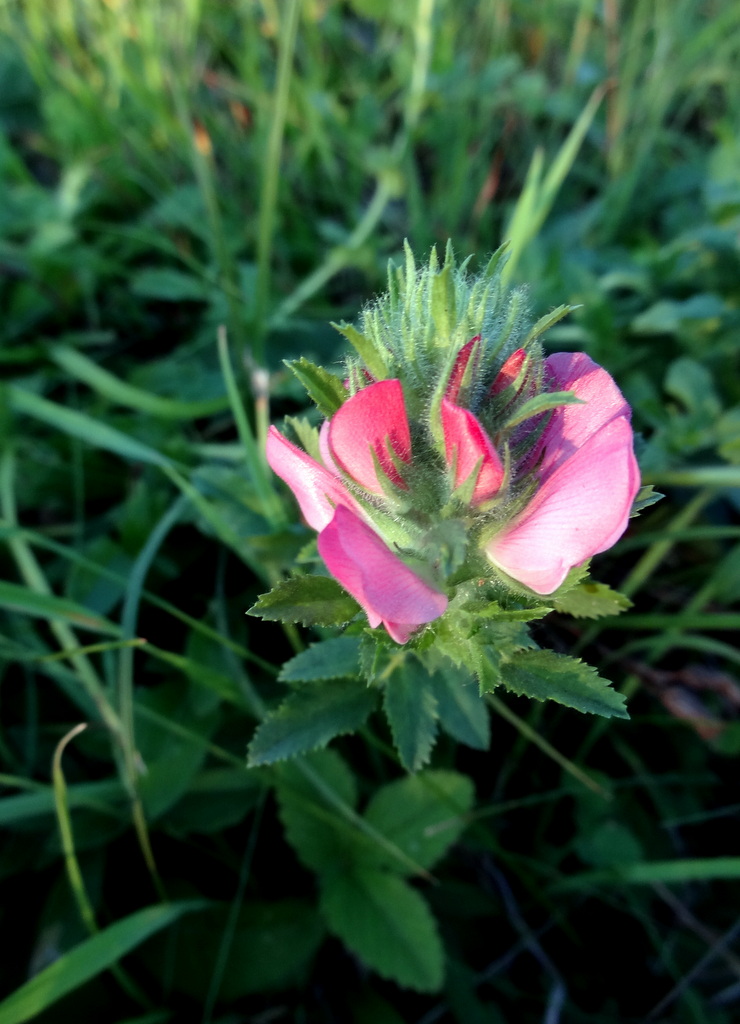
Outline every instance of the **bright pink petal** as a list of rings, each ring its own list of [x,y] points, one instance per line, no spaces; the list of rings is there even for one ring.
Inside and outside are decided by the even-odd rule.
[[[332,520],[318,537],[318,549],[330,572],[363,607],[373,628],[382,621],[392,637],[400,643],[405,643],[416,627],[442,616],[447,606],[447,598],[422,580],[395,555],[375,532],[355,514],[343,506],[338,506]]]
[[[441,405],[441,419],[445,442],[445,452],[448,465],[455,465],[455,488],[464,483],[480,463],[480,470],[472,497],[473,504],[477,504],[493,497],[499,491],[504,475],[504,468],[497,453],[479,420],[469,411],[443,397]]]
[[[393,462],[390,452],[403,462],[411,462],[411,440],[402,387],[400,380],[392,379],[374,383],[359,391],[342,405],[330,422],[328,433],[328,444],[331,454],[338,465],[359,484],[372,493],[380,495],[384,493],[377,472],[373,452],[383,471],[392,482],[401,487],[406,487]]]
[[[562,406],[554,410],[542,437],[542,442],[545,452],[541,467],[541,475],[545,476],[569,458],[607,423],[619,416],[629,421],[631,410],[609,373],[583,353],[557,353],[547,358],[545,362],[550,375],[550,391],[572,391],[584,404]]]
[[[487,547],[488,558],[509,575],[539,594],[550,594],[560,586],[570,569],[613,545],[626,528],[632,504],[640,485],[639,472],[632,448],[633,434],[626,417],[618,417],[605,425],[576,452],[548,475],[518,521],[494,538]]]
[[[275,427],[271,426],[268,433],[266,448],[267,461],[275,473],[287,483],[297,499],[304,517],[312,528],[322,530],[333,518],[336,506],[340,505],[355,509],[359,506],[341,480],[285,438]]]
[[[461,385],[470,359],[473,353],[476,343],[481,340],[481,335],[479,334],[474,337],[460,349],[453,366],[445,393],[446,397],[453,402],[457,401]]]
[[[520,348],[511,354],[504,363],[499,372],[490,390],[491,395],[498,394],[509,386],[516,380],[527,357],[526,351]]]

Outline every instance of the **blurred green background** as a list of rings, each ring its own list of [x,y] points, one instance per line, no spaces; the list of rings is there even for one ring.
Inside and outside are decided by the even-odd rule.
[[[730,1024],[740,1011],[738,759],[740,740],[740,4],[730,0],[19,0],[0,10],[0,829],[0,922],[6,942],[0,970],[0,1023],[62,1021],[349,1024],[640,1021]],[[631,722],[591,721],[572,711],[507,698],[487,751],[442,739],[423,784],[403,780],[379,721],[306,762],[313,787],[284,768],[245,769],[245,748],[263,711],[285,692],[276,671],[307,637],[244,617],[245,610],[289,568],[310,537],[266,467],[261,447],[270,418],[301,411],[306,397],[281,360],[299,355],[337,364],[343,351],[329,320],[350,319],[380,289],[406,238],[420,256],[451,238],[458,255],[480,261],[508,239],[510,284],[528,283],[533,315],[566,301],[580,307],[546,336],[550,350],[583,349],[613,374],[633,407],[644,478],[666,494],[598,564],[598,574],[636,602],[632,612],[594,624],[552,615],[538,628],[538,643],[585,656],[630,697]],[[398,877],[383,866],[386,904],[340,914],[326,899],[326,873],[355,850],[358,829],[374,856],[408,851],[386,808],[418,807],[421,821],[472,782],[476,802],[444,844],[412,853],[418,865],[406,915]]]

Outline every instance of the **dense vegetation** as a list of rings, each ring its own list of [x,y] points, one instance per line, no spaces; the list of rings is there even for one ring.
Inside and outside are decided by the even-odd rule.
[[[20,0],[0,11],[0,766],[0,921],[5,935],[0,1023],[63,1021],[346,1024],[637,1021],[730,1024],[740,1001],[737,943],[740,558],[740,7],[731,0],[489,0],[346,0],[182,0]],[[282,360],[304,356],[337,368],[346,349],[329,321],[350,320],[385,284],[388,259],[400,262],[405,237],[420,255],[447,242],[479,263],[509,239],[508,282],[527,283],[533,317],[566,302],[579,307],[545,336],[549,350],[584,350],[613,374],[633,408],[643,478],[665,494],[598,563],[598,576],[631,598],[633,609],[595,621],[552,613],[536,629],[540,645],[586,658],[628,698],[631,720],[607,720],[501,693],[486,728],[440,737],[429,766],[410,777],[399,764],[381,715],[322,752],[248,769],[245,750],[265,712],[285,697],[282,663],[331,630],[285,628],[244,615],[257,598],[295,567],[312,535],[263,457],[268,422],[303,411],[307,397]]]

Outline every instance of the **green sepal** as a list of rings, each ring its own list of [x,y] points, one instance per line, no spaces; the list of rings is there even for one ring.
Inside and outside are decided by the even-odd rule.
[[[304,417],[298,417],[286,416],[284,420],[285,427],[295,436],[304,452],[316,461],[321,462],[321,457],[319,445],[319,430]]]
[[[556,391],[537,395],[516,408],[504,425],[504,429],[509,430],[527,420],[548,411],[567,405],[584,404],[583,400],[576,397],[572,391]]]
[[[283,665],[279,678],[283,683],[312,682],[323,680],[356,677],[359,671],[360,638],[353,636],[341,636],[316,643],[298,654]]]
[[[303,686],[291,693],[276,710],[266,717],[257,729],[249,746],[248,767],[270,764],[324,747],[336,736],[353,732],[362,726],[376,704],[377,694],[354,681],[335,679]]]
[[[526,349],[530,344],[571,312],[581,307],[577,305],[565,305],[561,305],[539,319],[533,326],[529,332],[521,347]]]
[[[577,618],[596,619],[607,616],[619,614],[632,606],[632,602],[625,595],[613,590],[605,584],[589,581],[578,584],[559,597],[553,602],[555,610],[571,615]]]
[[[594,668],[577,659],[547,650],[522,650],[505,659],[500,666],[500,682],[508,689],[517,694],[540,700],[550,699],[581,712],[597,714],[607,717],[629,718],[624,696],[612,688],[608,681],[601,678]]]
[[[388,370],[385,353],[381,351],[379,344],[366,335],[361,333],[353,326],[344,322],[340,324],[334,322],[330,324],[349,341],[372,376],[377,380],[385,380]]]
[[[434,323],[437,338],[443,340],[445,344],[453,335],[457,326],[455,284],[453,273],[454,266],[447,257],[442,269],[430,279],[430,309]]]
[[[297,622],[307,626],[324,626],[344,624],[353,618],[360,610],[358,603],[332,578],[322,576],[304,575],[279,582],[270,592],[260,596],[257,602],[246,613],[270,621]]]
[[[361,960],[382,977],[393,980],[399,985],[422,992],[436,992],[442,986],[444,972],[444,955],[435,920],[422,896],[402,879],[385,871],[369,868],[356,868],[351,871],[322,877],[320,908],[328,926]]]
[[[300,381],[319,410],[325,417],[331,418],[347,399],[349,396],[340,377],[302,357],[297,360],[284,360],[285,364]]]

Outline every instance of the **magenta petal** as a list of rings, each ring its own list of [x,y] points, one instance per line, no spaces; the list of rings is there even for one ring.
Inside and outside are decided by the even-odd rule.
[[[479,333],[463,346],[458,353],[449,378],[445,394],[452,402],[456,402],[458,399],[460,388],[471,357],[475,348],[476,343],[482,339]]]
[[[610,374],[583,353],[557,353],[548,357],[545,362],[550,375],[550,389],[556,391],[572,391],[584,404],[562,406],[554,410],[542,437],[542,443],[545,453],[541,467],[541,475],[545,476],[570,457],[607,423],[616,418],[622,417],[629,421],[631,416],[631,410]]]
[[[373,628],[382,621],[392,637],[400,643],[405,643],[415,628],[442,616],[447,606],[447,597],[431,587],[402,562],[375,532],[355,514],[345,507],[339,506],[329,524],[318,537],[318,549],[330,572],[363,607]]]
[[[357,509],[357,504],[342,481],[285,438],[275,427],[271,426],[268,432],[266,447],[267,460],[273,471],[287,483],[297,499],[304,517],[312,528],[322,530],[333,518],[336,506],[341,505]]]
[[[378,477],[374,455],[383,471],[394,484],[405,488],[404,482],[393,462],[390,452],[403,462],[411,462],[411,441],[401,382],[394,379],[375,383],[361,390],[343,404],[330,421],[328,436],[328,447],[336,463],[359,484],[372,493],[380,495],[384,493]]]
[[[632,450],[632,431],[627,418],[619,417],[604,425],[574,454],[548,475],[518,521],[495,537],[487,547],[488,558],[509,575],[539,594],[550,594],[560,586],[570,569],[613,545],[626,528],[633,500],[640,486],[639,470]]]
[[[445,452],[448,465],[455,465],[455,488],[464,483],[480,463],[480,468],[471,502],[477,504],[495,496],[501,485],[504,475],[504,468],[497,453],[479,420],[469,411],[443,397],[441,405],[441,419],[445,442]]]

